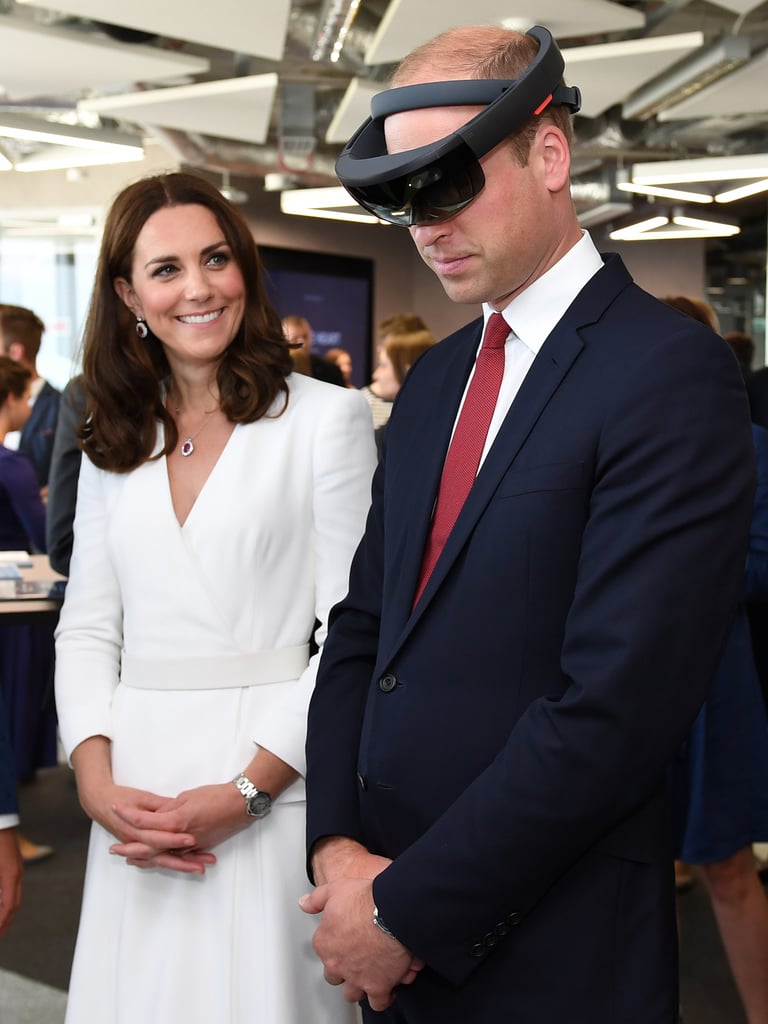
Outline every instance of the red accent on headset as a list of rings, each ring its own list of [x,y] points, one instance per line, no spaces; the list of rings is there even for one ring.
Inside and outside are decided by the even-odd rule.
[[[537,116],[549,105],[553,98],[553,94],[550,93],[549,95],[540,105],[533,113],[533,116]]]

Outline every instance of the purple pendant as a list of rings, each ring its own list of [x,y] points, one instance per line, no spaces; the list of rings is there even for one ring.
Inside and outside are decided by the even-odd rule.
[[[188,457],[195,451],[193,443],[191,436],[182,443],[181,448],[181,456]]]

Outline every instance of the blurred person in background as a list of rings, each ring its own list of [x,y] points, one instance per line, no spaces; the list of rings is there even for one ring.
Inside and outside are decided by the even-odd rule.
[[[284,335],[291,345],[299,345],[308,356],[310,371],[309,375],[316,379],[341,386],[346,386],[342,373],[335,363],[327,362],[323,357],[312,351],[313,331],[310,323],[305,317],[292,314],[284,317],[282,321]],[[306,361],[302,359],[298,365],[303,366]],[[304,370],[298,371],[306,374]]]
[[[341,373],[347,387],[355,387],[351,380],[353,366],[351,356],[349,352],[342,348],[336,347],[328,350],[325,355],[325,360],[337,366]]]
[[[0,303],[0,352],[22,365],[29,371],[31,379],[30,401],[32,408],[31,414],[20,434],[17,446],[31,460],[40,488],[44,495],[48,483],[55,429],[59,410],[60,392],[39,375],[37,368],[37,357],[41,346],[45,325],[33,311],[23,307]]]
[[[16,783],[33,782],[37,768],[55,765],[57,760],[56,721],[51,701],[54,657],[53,628],[48,621],[3,624],[0,636],[0,685],[7,713]],[[31,373],[26,367],[6,356],[0,356],[0,550],[45,552],[45,510],[32,464],[24,453],[6,448],[4,442],[9,432],[22,430],[30,415]],[[25,863],[31,863],[45,859],[54,852],[51,846],[35,843],[17,831],[16,836]]]
[[[744,600],[768,600],[768,430],[752,425],[758,476],[746,563],[743,593],[711,690],[669,772],[675,854],[684,865],[697,865],[708,891],[725,951],[749,1024],[764,1024],[768,1019],[768,902],[751,844],[768,841],[768,718],[761,694]],[[667,296],[664,302],[719,333],[717,314],[707,301],[689,296]]]

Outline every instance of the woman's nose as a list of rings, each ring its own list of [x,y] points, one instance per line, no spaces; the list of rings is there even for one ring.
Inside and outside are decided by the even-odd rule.
[[[197,269],[188,273],[185,283],[185,296],[198,302],[199,301],[208,297],[211,293],[211,287],[206,274],[202,269]]]

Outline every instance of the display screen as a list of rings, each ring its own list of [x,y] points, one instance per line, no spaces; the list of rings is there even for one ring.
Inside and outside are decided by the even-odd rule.
[[[313,352],[321,356],[334,347],[348,351],[352,360],[352,383],[359,387],[370,382],[371,371],[371,332],[373,276],[373,260],[266,246],[258,246],[265,267],[267,289],[280,316],[297,315],[308,319],[313,331]]]

